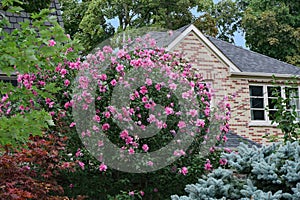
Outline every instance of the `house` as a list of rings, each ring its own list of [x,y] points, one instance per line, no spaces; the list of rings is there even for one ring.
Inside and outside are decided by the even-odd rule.
[[[290,79],[291,76],[300,76],[300,68],[255,52],[241,48],[229,43],[203,34],[193,25],[187,25],[173,32],[172,36],[167,36],[167,32],[149,32],[150,36],[157,40],[158,46],[164,46],[170,51],[176,51],[184,54],[185,58],[190,62],[197,72],[202,75],[204,82],[210,83],[215,91],[215,100],[225,96],[229,98],[231,105],[231,113],[230,128],[232,133],[249,139],[259,143],[266,143],[268,140],[262,137],[266,135],[281,135],[281,130],[277,128],[275,124],[271,124],[272,118],[268,114],[276,111],[271,103],[274,98],[271,93],[276,88],[280,90],[283,97],[286,85],[285,81]],[[275,87],[272,82],[274,74],[278,80],[278,87]],[[292,89],[298,94],[300,87]],[[296,105],[300,112],[299,101]],[[264,109],[268,106],[270,111]]]

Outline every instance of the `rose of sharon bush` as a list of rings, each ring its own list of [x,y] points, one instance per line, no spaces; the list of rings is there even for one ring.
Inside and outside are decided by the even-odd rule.
[[[210,159],[212,169],[219,165],[218,151],[214,150],[207,158],[198,154],[202,151],[203,143],[211,141],[220,142],[227,139],[225,135],[229,128],[227,123],[230,113],[228,104],[225,99],[221,101],[216,114],[210,107],[212,94],[199,76],[193,72],[190,65],[184,61],[180,54],[167,52],[165,49],[152,46],[153,42],[148,45],[148,38],[144,39],[145,43],[141,44],[141,39],[136,39],[141,46],[136,46],[132,49],[124,48],[115,52],[111,47],[107,46],[93,54],[87,56],[86,61],[80,63],[73,99],[73,111],[76,107],[74,115],[79,136],[87,148],[105,167],[105,178],[109,172],[112,177],[119,177],[115,185],[128,180],[131,184],[124,185],[120,188],[125,194],[134,190],[143,190],[145,194],[144,198],[167,198],[167,194],[174,190],[174,183],[177,187],[181,187],[189,180],[193,180],[204,172],[205,159]],[[125,172],[116,171],[115,166],[111,168],[109,159],[115,159],[122,164],[117,170],[130,163],[132,157],[138,154],[144,155],[141,160],[136,160],[134,167],[137,172],[142,172],[145,168],[149,169],[154,168],[159,160],[153,160],[150,154],[170,144],[179,144],[184,140],[174,140],[178,134],[191,135],[194,139],[188,149],[172,149],[172,156],[179,159],[156,171],[140,174],[129,174]],[[180,98],[192,100],[189,103],[197,105],[196,109],[182,110],[183,106],[180,103]],[[113,144],[115,152],[104,151],[104,149]],[[184,84],[188,86],[184,90],[180,90],[180,97],[176,91]],[[148,133],[156,129],[154,134]],[[154,188],[158,189],[159,192],[154,192]],[[181,186],[177,183],[180,178]],[[190,120],[185,121],[183,116]],[[149,131],[148,127],[154,128]],[[148,134],[149,137],[142,137]]]

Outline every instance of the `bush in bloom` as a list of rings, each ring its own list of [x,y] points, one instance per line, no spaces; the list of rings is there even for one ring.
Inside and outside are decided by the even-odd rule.
[[[140,43],[131,50],[125,47],[115,52],[111,47],[107,46],[93,54],[87,56],[86,60],[80,64],[73,97],[73,108],[76,126],[80,137],[86,147],[101,163],[99,168],[105,178],[109,176],[118,178],[115,182],[114,191],[110,190],[110,195],[116,192],[119,184],[123,195],[130,193],[131,198],[135,193],[130,191],[144,191],[144,198],[167,198],[174,190],[174,184],[177,190],[189,181],[194,180],[206,171],[211,171],[215,166],[226,165],[226,161],[219,159],[219,152],[213,146],[209,155],[205,157],[200,155],[204,143],[216,136],[215,144],[226,141],[226,134],[229,128],[228,123],[231,108],[225,99],[219,102],[218,112],[214,112],[210,106],[212,94],[199,76],[193,72],[190,65],[184,61],[180,54],[168,52],[164,49],[155,46],[152,39],[145,37],[142,41],[139,37],[135,42]],[[151,171],[151,168],[155,168],[161,160],[152,159],[151,153],[159,150],[169,144],[177,144],[184,141],[184,137],[180,140],[176,140],[176,135],[190,135],[194,138],[188,149],[172,148],[173,162],[155,171]],[[119,169],[126,166],[129,172],[131,158],[138,155],[143,155],[135,162],[134,169],[140,172],[148,170],[148,173],[136,174],[130,174],[118,171],[114,167],[110,168],[111,163],[110,159],[116,159]],[[180,104],[183,98],[191,104],[197,105],[196,109],[181,110],[185,107]],[[107,155],[106,147],[111,145],[110,140],[116,147],[115,152]],[[158,130],[155,135],[148,137],[139,137],[144,134],[148,134],[153,130]],[[183,85],[187,86],[184,90],[178,90]],[[215,131],[215,136],[208,134]],[[155,127],[149,130],[149,126]],[[125,181],[126,185],[120,184]],[[190,120],[185,121],[184,117]],[[156,112],[160,105],[160,110]]]

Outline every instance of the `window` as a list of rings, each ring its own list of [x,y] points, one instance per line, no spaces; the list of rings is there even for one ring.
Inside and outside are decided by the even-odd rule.
[[[278,95],[284,98],[288,97],[291,98],[291,101],[287,103],[287,109],[291,109],[294,105],[297,112],[299,116],[300,112],[299,91],[299,88],[295,87],[276,86],[262,85],[251,85],[249,86],[250,98],[250,105],[251,121],[256,122],[262,122],[266,123],[271,124],[271,122],[274,118],[274,114],[277,112],[276,105],[275,101]],[[268,108],[268,110],[265,109]]]
[[[251,116],[251,120],[265,120],[265,112],[264,95],[263,86],[250,86],[250,100]]]
[[[0,82],[9,83],[11,83],[13,86],[17,86],[18,84],[16,76],[14,76],[8,77],[4,75],[0,75]],[[1,94],[3,93],[3,90],[2,92],[0,87],[0,97],[5,94]]]
[[[290,103],[289,101],[286,106],[287,106],[287,109],[291,109],[292,110],[294,105],[295,109],[295,112],[296,110],[298,116],[300,116],[300,111],[299,94],[299,89],[294,87],[288,88],[289,87],[285,88],[285,93],[286,97],[290,99]]]

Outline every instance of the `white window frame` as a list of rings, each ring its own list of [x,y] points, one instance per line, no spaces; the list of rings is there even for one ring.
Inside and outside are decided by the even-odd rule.
[[[269,111],[265,109],[269,106],[268,99],[271,97],[268,97],[268,93],[267,88],[270,87],[280,87],[281,91],[281,97],[286,99],[285,88],[291,87],[289,88],[297,88],[298,92],[298,105],[300,105],[300,95],[299,97],[300,90],[300,86],[282,86],[278,85],[262,84],[249,84],[249,95],[250,115],[250,119],[249,126],[272,126],[276,127],[278,125],[277,123],[271,124],[272,120],[269,119]],[[265,120],[252,120],[252,116],[251,111],[252,110],[251,105],[250,86],[259,86],[263,87],[263,94],[264,112]],[[299,113],[300,113],[300,107],[297,109],[296,107],[296,112]]]

